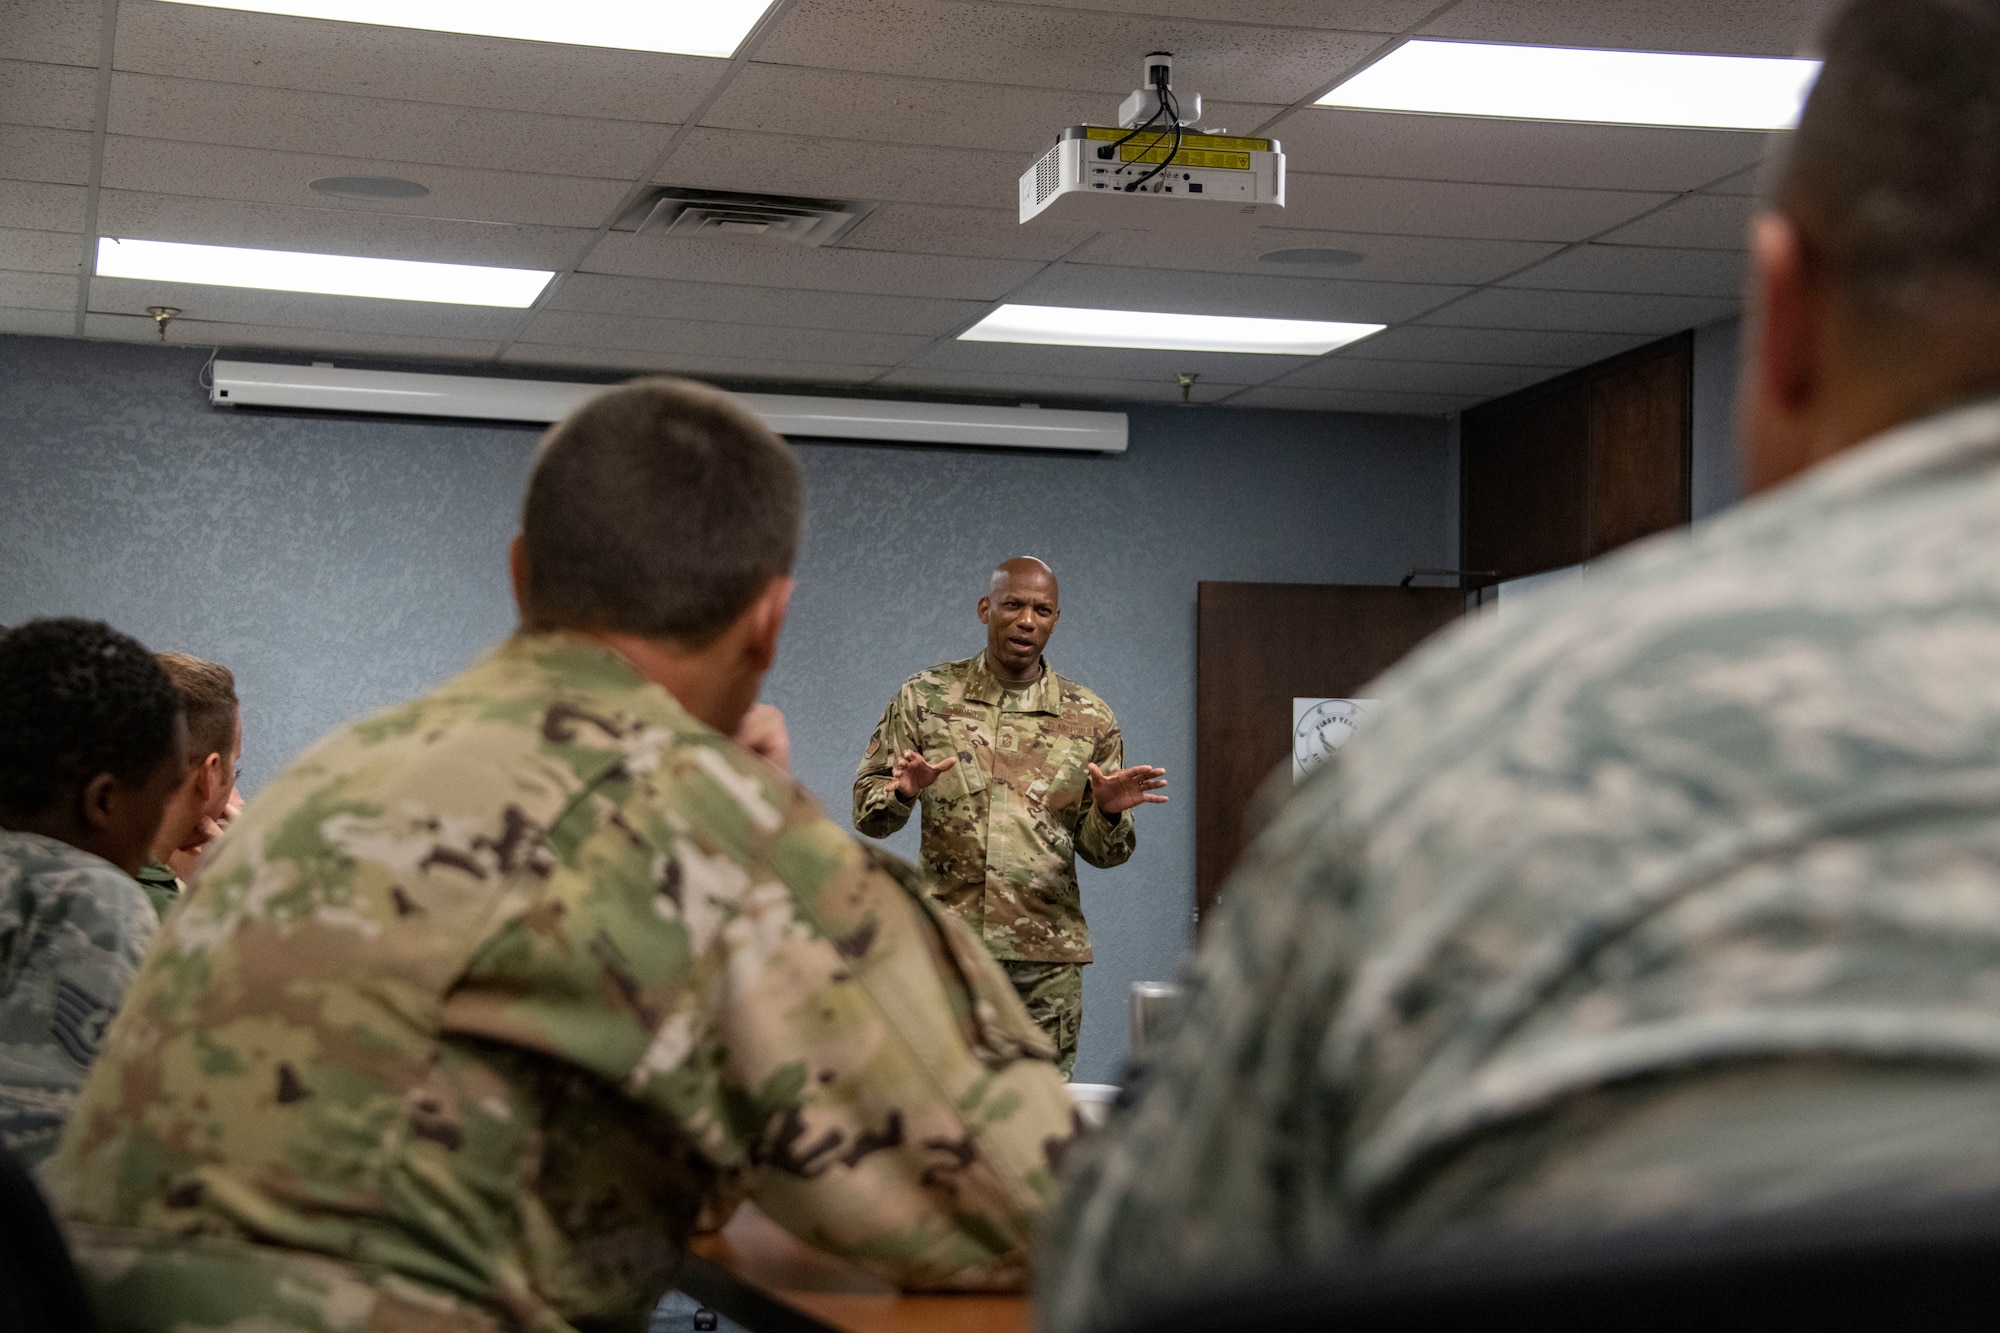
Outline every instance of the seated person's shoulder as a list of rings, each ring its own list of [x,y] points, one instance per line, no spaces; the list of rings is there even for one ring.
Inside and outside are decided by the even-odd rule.
[[[150,906],[137,882],[104,859],[53,838],[25,832],[0,831],[0,899],[12,904],[33,902],[42,915],[61,904],[66,916],[118,922],[129,912],[150,913]]]

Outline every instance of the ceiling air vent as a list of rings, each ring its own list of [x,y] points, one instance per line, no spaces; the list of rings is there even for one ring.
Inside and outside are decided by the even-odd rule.
[[[747,239],[805,246],[824,246],[842,237],[875,206],[868,203],[667,187],[654,191],[621,220],[620,227],[643,234]]]

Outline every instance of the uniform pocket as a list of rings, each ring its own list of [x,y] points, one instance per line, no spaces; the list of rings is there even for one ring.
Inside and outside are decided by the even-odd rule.
[[[936,754],[926,747],[925,760],[934,764],[942,762],[947,756],[955,756],[958,762],[952,769],[941,775],[928,794],[946,801],[967,798],[985,789],[987,782],[980,760],[982,747],[975,742],[969,728],[958,720],[947,720],[945,734]]]

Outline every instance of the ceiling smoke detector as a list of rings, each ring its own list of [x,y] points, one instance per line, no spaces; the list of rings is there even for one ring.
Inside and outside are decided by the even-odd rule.
[[[652,193],[620,220],[620,228],[642,234],[747,239],[801,246],[824,246],[841,238],[874,208],[873,204],[854,201],[818,199],[666,187]]]

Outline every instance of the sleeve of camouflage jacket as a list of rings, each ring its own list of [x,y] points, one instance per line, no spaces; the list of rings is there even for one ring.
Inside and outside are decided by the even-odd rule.
[[[33,1167],[52,1152],[74,1098],[97,1055],[100,1042],[157,932],[157,920],[139,885],[107,865],[100,870],[69,870],[37,877],[32,894],[17,894],[0,903],[0,1036],[0,1139],[25,1163]]]
[[[594,822],[568,860],[583,870],[574,902],[545,902],[491,944],[449,1003],[448,1028],[545,1052],[620,1086],[710,1164],[725,1195],[746,1195],[792,1232],[907,1288],[1012,1290],[1023,1284],[1040,1215],[1055,1197],[1054,1168],[1072,1133],[1072,1108],[1042,1037],[978,942],[924,904],[916,871],[865,852],[800,789],[774,781],[756,760],[722,744],[665,756],[656,782],[672,799],[631,798]]]
[[[893,767],[896,759],[905,749],[916,748],[918,732],[912,692],[906,685],[893,696],[869,741],[853,787],[853,825],[859,832],[874,838],[886,838],[902,828],[918,804],[914,801],[905,804],[894,790]]]
[[[1349,1224],[1345,1201],[1329,1190],[1340,1174],[1324,1156],[1339,1140],[1340,1092],[1317,1080],[1328,1019],[1356,963],[1348,901],[1358,879],[1349,837],[1326,837],[1297,801],[1253,845],[1226,887],[1217,916],[1181,979],[1189,993],[1163,1050],[1127,1085],[1134,1106],[1079,1145],[1041,1251],[1036,1286],[1036,1323],[1042,1333],[1071,1333],[1118,1324],[1169,1294],[1192,1273],[1253,1270],[1337,1245]],[[1271,1108],[1315,1108],[1305,1115],[1275,1114]]]
[[[1130,809],[1115,817],[1107,817],[1098,809],[1093,792],[1086,795],[1085,808],[1075,836],[1075,846],[1079,855],[1090,865],[1101,868],[1115,867],[1128,860],[1136,849],[1136,822]],[[1090,759],[1104,772],[1109,773],[1124,766],[1122,732],[1113,725],[1099,741]]]

